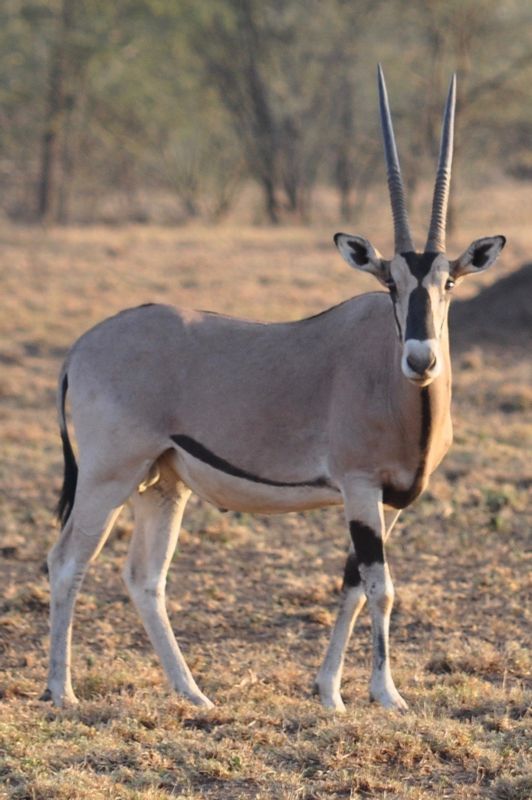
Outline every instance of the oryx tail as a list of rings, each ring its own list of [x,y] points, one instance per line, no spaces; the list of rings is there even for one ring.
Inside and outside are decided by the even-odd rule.
[[[77,483],[78,469],[75,457],[68,433],[65,410],[66,398],[68,387],[68,377],[65,364],[59,383],[59,388],[57,402],[60,432],[62,442],[64,463],[64,470],[63,483],[60,496],[57,507],[57,514],[63,528],[64,527],[70,515],[73,506]]]

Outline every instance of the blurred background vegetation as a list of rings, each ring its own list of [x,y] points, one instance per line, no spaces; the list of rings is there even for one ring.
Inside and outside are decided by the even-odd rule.
[[[4,0],[0,5],[0,211],[11,220],[62,223],[134,221],[180,223],[193,219],[218,220],[233,211],[253,185],[254,222],[308,221],[320,211],[319,193],[328,192],[337,219],[352,217],[375,181],[383,182],[383,168],[377,112],[375,71],[378,60],[384,64],[400,148],[401,159],[411,198],[416,192],[419,176],[432,176],[438,144],[440,119],[450,72],[458,70],[459,101],[456,157],[460,176],[482,185],[507,177],[532,180],[532,103],[532,4],[527,0],[305,0]]]

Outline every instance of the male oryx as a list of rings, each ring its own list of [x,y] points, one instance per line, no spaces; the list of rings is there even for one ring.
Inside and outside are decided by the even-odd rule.
[[[96,557],[124,503],[133,500],[135,528],[124,573],[125,582],[173,688],[198,705],[212,705],[193,680],[170,627],[165,605],[165,578],[176,545],[183,512],[191,491],[222,509],[275,513],[344,504],[352,544],[346,563],[340,611],[316,685],[324,705],[342,711],[340,684],[345,650],[356,617],[368,599],[373,635],[371,697],[389,708],[404,709],[406,705],[396,689],[390,672],[388,638],[393,589],[383,547],[400,510],[415,501],[451,444],[451,379],[447,319],[451,289],[465,275],[489,268],[505,244],[503,235],[476,240],[456,261],[445,255],[445,225],[451,169],[455,91],[454,76],[447,97],[428,239],[422,254],[415,251],[409,228],[403,186],[383,76],[379,66],[380,109],[395,236],[395,255],[388,261],[362,236],[336,234],[335,243],[348,265],[373,274],[388,290],[355,297],[311,318],[289,323],[264,324],[154,304],[121,312],[82,335],[68,354],[60,376],[58,403],[65,469],[59,512],[64,527],[48,559],[51,584],[51,645],[48,687],[43,697],[59,705],[75,701],[70,674],[70,643],[74,602],[89,562]],[[66,428],[65,403],[68,388],[79,454],[78,469]]]

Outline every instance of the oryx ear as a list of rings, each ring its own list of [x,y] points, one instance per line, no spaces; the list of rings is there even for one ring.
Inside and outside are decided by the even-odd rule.
[[[383,259],[381,255],[371,244],[368,240],[360,236],[341,233],[337,233],[334,237],[334,241],[341,255],[348,264],[353,267],[370,273],[376,276],[381,282],[385,283],[388,275],[388,263]]]
[[[481,272],[490,267],[495,261],[504,247],[506,240],[504,236],[500,235],[492,237],[485,237],[474,241],[462,255],[451,264],[450,273],[452,277],[458,278],[471,273]]]

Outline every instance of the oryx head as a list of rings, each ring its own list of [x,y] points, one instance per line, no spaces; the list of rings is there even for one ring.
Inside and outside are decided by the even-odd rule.
[[[446,327],[450,296],[453,287],[467,274],[483,271],[493,264],[505,244],[505,236],[488,237],[475,240],[459,258],[451,261],[446,254],[445,239],[446,221],[453,149],[453,137],[456,94],[456,76],[452,77],[444,113],[438,166],[434,191],[431,220],[424,252],[416,252],[410,233],[403,185],[383,73],[379,64],[378,75],[381,121],[395,234],[395,254],[391,260],[386,260],[364,237],[339,233],[335,235],[334,240],[343,258],[353,267],[372,273],[389,289],[393,305],[397,331],[403,347],[401,367],[406,378],[421,386],[427,386],[442,369],[441,336]]]

